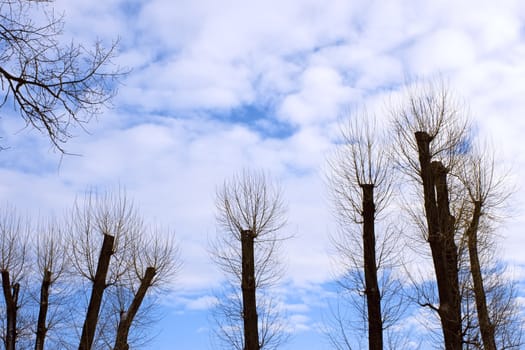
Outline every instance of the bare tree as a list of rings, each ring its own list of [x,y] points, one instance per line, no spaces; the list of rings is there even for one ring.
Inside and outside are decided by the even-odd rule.
[[[91,291],[83,323],[79,345],[79,349],[92,349],[97,338],[102,343],[108,344],[120,350],[129,348],[129,335],[136,316],[148,293],[152,288],[166,283],[179,266],[178,251],[172,238],[162,239],[158,230],[149,232],[132,204],[123,193],[98,195],[89,192],[81,206],[77,203],[71,216],[69,228],[71,233],[71,254],[70,259],[77,274],[91,283]],[[115,319],[115,324],[98,324],[102,311],[106,320]],[[97,255],[97,248],[101,250]],[[107,310],[100,310],[105,306]]]
[[[367,325],[369,349],[384,349],[384,329],[393,325],[401,315],[400,300],[394,294],[399,295],[401,284],[393,278],[392,269],[395,260],[394,243],[395,231],[383,225],[384,232],[378,236],[376,232],[376,223],[378,215],[385,209],[392,195],[392,169],[388,156],[388,147],[384,142],[384,138],[377,130],[376,117],[363,113],[352,117],[341,129],[342,139],[335,154],[329,161],[329,170],[328,179],[338,221],[341,229],[339,234],[332,236],[332,241],[338,255],[338,266],[345,268],[340,282],[344,289],[357,292],[358,297],[355,304]],[[338,337],[328,333],[329,339],[339,347],[349,347],[348,334],[343,334]],[[339,332],[349,332],[344,326],[340,319],[335,322]],[[359,304],[360,295],[365,297],[364,308]],[[334,317],[340,317],[341,313],[338,307],[338,312],[334,313]]]
[[[418,86],[415,90],[410,91],[406,101],[392,109],[394,127],[396,135],[397,157],[399,168],[422,185],[423,193],[425,225],[424,230],[431,252],[439,296],[439,306],[431,306],[439,313],[446,350],[460,350],[463,343],[462,328],[461,297],[458,273],[459,269],[456,219],[451,213],[449,172],[457,165],[457,160],[464,151],[468,138],[468,123],[459,104],[443,85]]]
[[[131,262],[125,282],[117,285],[117,297],[119,307],[118,312],[119,317],[113,350],[125,350],[129,349],[129,335],[132,326],[148,292],[154,287],[164,284],[177,272],[180,267],[180,261],[178,249],[173,239],[174,236],[168,232],[169,236],[166,238],[162,238],[166,233],[157,228],[149,232],[138,232],[131,242]]]
[[[105,50],[101,43],[96,43],[92,49],[88,49],[78,44],[63,45],[60,41],[63,25],[63,18],[53,16],[52,1],[2,0],[0,4],[0,74],[1,88],[3,95],[0,101],[0,107],[10,103],[28,125],[46,134],[54,146],[62,151],[62,144],[72,136],[68,128],[72,125],[80,125],[89,121],[115,93],[117,80],[120,75],[118,71],[110,68],[115,49],[115,43]],[[37,19],[44,17],[43,22]]]
[[[216,205],[217,211],[217,219],[221,232],[212,249],[212,256],[217,265],[228,275],[228,282],[231,287],[226,296],[219,301],[219,310],[215,315],[220,315],[218,336],[222,341],[239,350],[275,349],[284,339],[283,327],[274,311],[278,309],[265,294],[271,286],[275,285],[282,273],[278,261],[277,253],[278,245],[286,237],[279,237],[278,232],[285,224],[285,210],[280,189],[268,179],[268,176],[261,172],[244,171],[228,180],[217,193]]]
[[[497,245],[494,241],[495,233],[494,225],[501,219],[512,190],[508,185],[507,175],[496,168],[494,155],[487,149],[481,149],[472,144],[461,165],[458,169],[457,175],[464,187],[465,194],[464,239],[468,256],[470,284],[476,311],[476,319],[483,348],[487,350],[519,347],[521,343],[521,331],[514,326],[515,313],[507,311],[516,307],[511,285],[503,276],[501,268],[501,262],[494,261],[494,250]],[[513,337],[498,337],[497,333],[513,332]],[[495,296],[498,300],[492,300]]]
[[[29,223],[17,214],[14,208],[10,207],[5,207],[0,218],[0,270],[2,282],[2,287],[5,305],[5,330],[2,336],[6,350],[15,350],[18,339],[20,330],[17,321],[21,299],[21,286],[27,277],[28,255],[28,245]]]
[[[62,313],[56,299],[51,296],[51,289],[65,272],[64,255],[65,249],[62,243],[60,228],[54,221],[38,224],[36,231],[28,219],[20,217],[13,208],[6,206],[3,210],[1,217],[2,237],[2,270],[3,292],[6,308],[2,336],[6,348],[28,348],[33,345],[37,349],[42,349],[49,330],[65,318],[58,315]],[[63,294],[61,299],[66,299]]]
[[[57,281],[64,276],[67,271],[66,256],[66,250],[64,238],[63,227],[55,219],[50,221],[41,223],[37,229],[36,245],[34,246],[36,263],[33,268],[33,272],[40,282],[40,287],[38,301],[38,317],[36,323],[35,350],[44,350],[44,345],[49,329],[53,327],[55,323],[62,321],[56,317],[59,312],[54,312],[50,315],[51,292]]]
[[[101,198],[90,192],[82,204],[76,203],[71,217],[69,230],[72,235],[71,240],[71,261],[77,273],[91,281],[92,285],[90,298],[82,328],[82,334],[80,340],[79,350],[87,350],[91,349],[94,339],[104,292],[106,288],[120,279],[125,274],[125,261],[113,259],[118,263],[110,270],[110,260],[119,244],[125,239],[126,231],[132,229],[137,223],[138,219],[129,202],[119,196],[115,198],[107,194]],[[95,252],[100,249],[99,255]]]
[[[490,210],[491,205],[497,205],[504,202],[509,194],[498,193],[502,183],[495,179],[494,168],[493,162],[488,163],[479,155],[471,155],[467,160],[463,168],[462,179],[467,190],[471,213],[465,233],[466,237],[472,282],[481,336],[483,341],[484,349],[489,350],[496,350],[495,331],[493,323],[490,319],[487,303],[486,291],[484,286],[479,254],[479,235],[480,221],[483,214],[486,214],[485,210]]]

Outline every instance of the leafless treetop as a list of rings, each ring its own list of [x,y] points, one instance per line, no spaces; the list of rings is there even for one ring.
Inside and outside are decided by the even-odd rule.
[[[393,101],[390,107],[391,118],[394,125],[396,161],[399,168],[411,177],[417,178],[419,173],[418,150],[415,135],[417,132],[426,134],[430,142],[430,153],[432,160],[438,160],[449,170],[456,164],[458,157],[468,149],[470,124],[468,117],[468,112],[461,102],[457,99],[443,81],[424,84],[416,84],[412,87],[407,89],[406,95],[399,102]]]
[[[374,187],[374,199],[376,216],[386,207],[392,193],[392,169],[390,162],[388,149],[389,145],[385,143],[384,131],[378,129],[377,117],[364,113],[353,115],[346,124],[341,126],[341,143],[334,154],[328,161],[330,172],[328,176],[328,180],[336,211],[340,220],[346,221],[349,217],[353,222],[362,222],[362,194],[363,186],[369,185]]]
[[[239,174],[235,175],[230,179],[225,181],[224,185],[217,193],[217,200],[216,204],[217,212],[217,220],[221,226],[235,236],[240,242],[240,235],[243,230],[251,230],[258,240],[264,240],[264,237],[277,231],[283,227],[286,222],[285,215],[285,208],[281,196],[281,192],[278,186],[270,182],[266,174],[262,172],[250,172],[246,170]]]

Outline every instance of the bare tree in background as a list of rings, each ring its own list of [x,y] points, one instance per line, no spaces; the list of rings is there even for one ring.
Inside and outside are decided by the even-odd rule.
[[[388,157],[388,149],[382,137],[378,132],[375,117],[362,113],[349,120],[342,128],[342,141],[336,153],[329,161],[329,172],[328,178],[341,233],[332,237],[332,241],[338,255],[337,265],[344,268],[343,278],[339,281],[343,288],[366,298],[364,302],[365,308],[361,309],[359,302],[355,303],[367,325],[369,349],[382,349],[385,345],[383,332],[385,328],[392,326],[401,315],[401,284],[392,277],[391,270],[395,259],[394,248],[395,232],[389,230],[378,236],[376,232],[376,220],[381,211],[387,206],[392,194],[392,170]],[[331,332],[327,334],[332,344],[337,348],[350,349],[349,333],[352,327],[340,319],[341,311],[334,313],[337,335]]]
[[[81,125],[89,121],[93,115],[100,112],[101,108],[116,93],[116,81],[120,74],[118,70],[110,69],[115,49],[115,43],[106,49],[98,42],[90,50],[79,44],[64,45],[60,41],[63,25],[63,18],[53,16],[52,1],[10,0],[1,0],[0,5],[0,77],[2,96],[0,100],[0,108],[11,104],[28,125],[47,135],[54,146],[63,152],[62,145],[71,135],[69,130],[71,125]],[[39,16],[45,20],[39,21]]]
[[[48,331],[53,328],[56,324],[64,321],[60,314],[65,311],[57,308],[64,305],[64,300],[60,302],[51,296],[52,289],[58,280],[63,278],[65,273],[67,273],[66,250],[62,225],[55,220],[51,220],[47,222],[41,222],[37,228],[36,236],[36,243],[34,246],[36,263],[33,268],[33,273],[40,282],[38,301],[38,315],[36,323],[35,341],[34,350],[44,350]],[[50,309],[52,303],[55,304],[51,310]],[[65,299],[65,294],[60,297]]]
[[[221,231],[217,240],[212,248],[212,256],[218,267],[227,274],[230,288],[224,297],[220,299],[215,315],[219,324],[217,334],[222,341],[238,350],[276,349],[285,338],[283,319],[277,314],[278,308],[267,294],[269,287],[275,285],[282,274],[277,253],[279,243],[286,237],[279,237],[278,232],[286,222],[284,206],[280,189],[264,173],[245,171],[240,174],[235,175],[218,190],[216,199],[217,219]]]
[[[113,350],[129,350],[129,336],[132,324],[141,321],[136,319],[139,312],[139,308],[144,307],[143,303],[147,292],[153,288],[167,283],[171,277],[178,272],[180,265],[179,251],[173,239],[174,235],[169,230],[167,238],[163,238],[166,233],[156,228],[149,232],[142,232],[135,236],[131,242],[130,253],[131,264],[124,282],[117,285],[114,293],[117,297],[118,305],[118,313],[119,317]]]
[[[1,214],[2,238],[2,270],[3,292],[6,309],[2,311],[2,335],[6,349],[34,347],[36,349],[44,349],[44,343],[50,329],[54,329],[56,325],[64,322],[63,311],[60,307],[66,298],[64,294],[60,295],[61,302],[51,296],[51,290],[59,279],[63,276],[66,269],[64,258],[65,250],[61,236],[60,226],[55,222],[40,223],[36,228],[32,226],[29,220],[18,215],[14,209],[6,206]],[[61,341],[52,341],[53,346],[64,345]]]
[[[2,210],[0,221],[0,269],[2,285],[3,297],[5,304],[5,325],[2,337],[6,350],[15,350],[20,333],[20,329],[17,320],[19,313],[22,292],[21,287],[27,278],[28,261],[28,252],[29,222],[18,215],[14,208],[8,207]]]
[[[512,192],[508,185],[508,180],[504,173],[498,172],[493,154],[487,149],[480,149],[473,144],[458,170],[457,175],[464,187],[465,195],[464,236],[467,250],[472,293],[474,298],[477,317],[477,324],[483,349],[488,350],[518,348],[521,344],[521,330],[515,323],[516,312],[508,312],[517,308],[510,282],[506,281],[498,262],[493,258],[496,245],[494,241],[495,231],[494,226],[501,217],[506,203]],[[513,334],[508,336],[502,334]]]
[[[481,154],[469,156],[462,169],[462,179],[468,194],[468,201],[471,213],[470,218],[467,220],[466,237],[472,282],[476,307],[479,323],[479,328],[485,350],[496,350],[495,331],[493,323],[490,319],[487,303],[487,298],[482,273],[479,254],[479,236],[480,222],[483,214],[487,214],[486,210],[490,210],[491,205],[497,206],[505,201],[509,194],[498,193],[503,183],[494,178],[494,162],[487,163]]]

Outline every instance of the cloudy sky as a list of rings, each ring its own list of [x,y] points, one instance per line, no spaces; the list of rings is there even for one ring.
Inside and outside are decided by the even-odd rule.
[[[147,218],[175,229],[185,266],[174,283],[174,292],[163,301],[164,319],[156,329],[158,336],[148,349],[212,349],[208,308],[212,300],[211,290],[221,284],[221,276],[211,264],[207,251],[208,239],[216,234],[213,202],[216,188],[226,177],[244,168],[266,169],[281,182],[289,209],[286,231],[295,236],[284,243],[287,271],[281,295],[290,320],[293,337],[283,349],[325,349],[327,344],[319,331],[328,299],[332,297],[329,233],[335,231],[322,172],[337,135],[337,122],[361,106],[380,112],[384,102],[407,81],[416,77],[430,79],[442,76],[468,105],[479,136],[492,140],[502,161],[512,168],[518,192],[517,214],[502,228],[504,257],[518,268],[525,265],[523,226],[525,164],[525,82],[525,3],[519,0],[434,1],[394,0],[389,1],[301,0],[189,0],[110,0],[102,2],[56,0],[55,10],[65,15],[65,35],[87,45],[98,38],[108,43],[119,37],[120,43],[117,64],[132,69],[120,88],[113,107],[88,126],[88,135],[79,129],[64,148],[77,156],[60,156],[43,136],[24,128],[18,119],[4,116],[0,123],[2,142],[10,147],[0,153],[0,198],[32,213],[60,212],[89,187],[110,188],[124,187]]]

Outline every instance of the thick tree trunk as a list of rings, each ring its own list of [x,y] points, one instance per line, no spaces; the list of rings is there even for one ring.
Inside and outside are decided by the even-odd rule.
[[[478,253],[478,239],[477,235],[478,231],[479,221],[481,214],[481,202],[475,200],[474,205],[474,209],[471,221],[467,231],[468,246],[470,262],[470,269],[474,287],[474,291],[480,331],[484,347],[485,350],[496,350],[495,334],[493,325],[490,320],[487,306],[486,297],[480,265]]]
[[[51,279],[52,275],[51,271],[46,269],[42,280],[41,287],[40,295],[39,312],[37,324],[37,330],[35,344],[35,350],[44,350],[44,344],[47,331],[46,323],[46,319],[48,310],[49,300],[49,290],[51,283]]]
[[[254,250],[254,242],[255,234],[250,230],[242,230],[241,235],[242,261],[242,278],[241,285],[242,289],[243,307],[244,333],[244,350],[259,350],[258,321],[256,297]]]
[[[461,298],[459,286],[458,265],[458,249],[455,242],[454,218],[450,213],[449,195],[447,181],[447,169],[439,162],[432,162],[431,166],[432,168],[436,190],[439,220],[440,238],[442,243],[446,274],[443,282],[446,289],[445,303],[440,299],[440,304],[439,311],[441,319],[445,319],[447,326],[444,328],[446,345],[452,349],[462,349],[462,329],[461,306]]]
[[[153,267],[148,267],[137,291],[128,310],[121,315],[117,331],[114,350],[129,350],[128,337],[130,328],[133,321],[145,296],[148,289],[151,286],[157,270]]]
[[[423,186],[425,214],[427,222],[428,240],[432,255],[439,297],[439,307],[438,312],[441,322],[446,350],[462,350],[461,308],[458,275],[457,249],[454,239],[454,218],[450,215],[447,183],[446,179],[447,171],[440,162],[431,162],[430,145],[432,139],[426,132],[416,132],[415,137],[417,142],[420,167],[420,174]]]
[[[363,231],[364,265],[365,285],[365,291],[367,299],[368,321],[368,337],[370,350],[382,350],[383,346],[383,331],[381,311],[381,305],[380,294],[377,277],[376,251],[375,236],[375,206],[373,197],[374,191],[374,185],[370,184],[361,185],[363,192]]]
[[[11,284],[9,271],[5,270],[1,270],[2,281],[2,285],[6,307],[6,327],[7,325],[5,342],[6,350],[15,350],[17,337],[17,324],[18,298],[20,285],[16,282],[12,287]]]
[[[90,300],[84,322],[79,346],[79,350],[91,350],[99,315],[103,294],[106,287],[106,278],[109,266],[111,256],[113,252],[114,236],[104,234],[104,238],[98,261],[97,268],[92,288]]]

